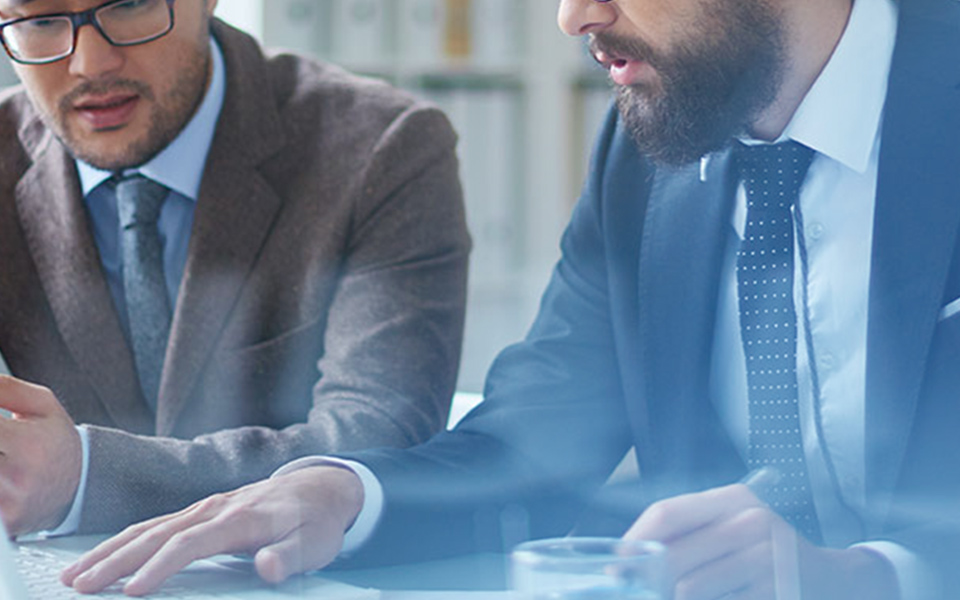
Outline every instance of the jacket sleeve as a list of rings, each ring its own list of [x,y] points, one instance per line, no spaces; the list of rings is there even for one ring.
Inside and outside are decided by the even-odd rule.
[[[451,432],[442,433],[427,443],[406,451],[376,450],[347,456],[369,466],[384,485],[384,513],[373,536],[347,565],[419,560],[477,551],[502,551],[527,538],[562,534],[568,531],[588,500],[620,460],[632,441],[625,411],[608,297],[604,231],[601,224],[601,185],[605,156],[615,127],[612,119],[596,150],[591,178],[562,241],[562,256],[545,291],[538,316],[524,340],[500,353],[487,378],[484,401]]]

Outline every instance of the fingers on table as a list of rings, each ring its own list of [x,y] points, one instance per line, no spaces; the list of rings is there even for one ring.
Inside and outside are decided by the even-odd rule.
[[[121,533],[97,546],[64,571],[60,579],[65,583],[84,593],[93,593],[101,590],[118,580],[139,571],[149,576],[144,580],[139,575],[128,583],[135,589],[150,585],[150,592],[167,578],[195,560],[231,550],[236,536],[245,533],[244,528],[224,527],[218,517],[225,498],[221,496],[213,496],[179,512],[160,517],[129,527]]]

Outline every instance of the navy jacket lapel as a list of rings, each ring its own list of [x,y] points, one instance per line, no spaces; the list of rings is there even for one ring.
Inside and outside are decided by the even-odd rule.
[[[960,102],[960,70],[955,57],[960,56],[960,16],[957,3],[938,0],[915,0],[901,3],[901,15],[885,113],[873,241],[869,313],[867,369],[867,441],[868,493],[887,495],[895,485],[923,379],[928,351],[940,309],[960,219]]]
[[[661,462],[656,468],[667,475],[666,488],[711,485],[729,484],[743,467],[710,402],[708,385],[715,324],[720,272],[729,229],[735,181],[730,172],[730,153],[722,152],[711,156],[702,182],[699,163],[679,169],[660,169],[654,179],[645,218],[639,268],[639,344],[646,377],[644,393],[651,399],[652,421],[658,424],[658,430],[652,433],[665,453],[653,459]],[[690,473],[690,484],[680,481],[679,473]]]

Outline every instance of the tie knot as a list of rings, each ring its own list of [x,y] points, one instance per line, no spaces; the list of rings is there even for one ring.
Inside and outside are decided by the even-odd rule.
[[[139,174],[135,174],[117,179],[115,190],[117,198],[120,223],[123,228],[127,228],[137,225],[152,225],[157,222],[162,205],[168,193],[168,189],[160,184]]]
[[[789,208],[796,200],[814,154],[813,150],[797,142],[789,141],[775,144],[751,145],[737,144],[734,151],[737,167],[747,192],[748,208]]]

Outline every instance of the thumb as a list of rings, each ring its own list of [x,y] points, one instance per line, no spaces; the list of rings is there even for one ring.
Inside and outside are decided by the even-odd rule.
[[[259,576],[266,581],[275,584],[280,583],[292,575],[303,572],[322,568],[331,562],[336,556],[342,544],[342,536],[325,536],[316,531],[314,535],[304,535],[305,529],[301,528],[292,532],[276,543],[261,548],[255,555],[254,562]],[[330,539],[336,537],[337,542]]]
[[[0,375],[0,408],[7,410],[16,415],[27,416],[41,416],[46,414],[58,405],[56,398],[48,388],[30,383],[7,375]]]

